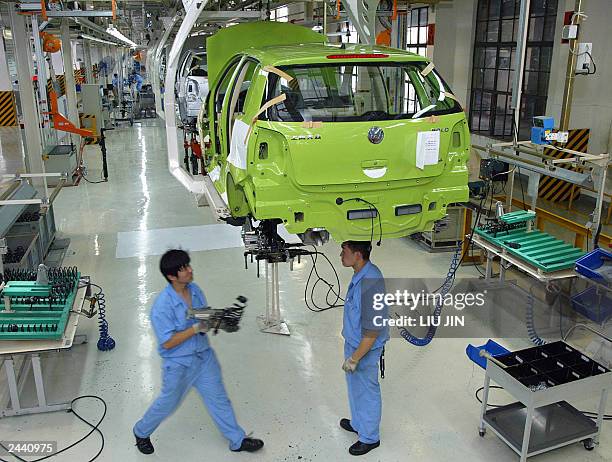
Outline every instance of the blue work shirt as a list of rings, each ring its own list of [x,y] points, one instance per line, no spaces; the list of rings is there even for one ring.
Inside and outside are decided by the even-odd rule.
[[[169,349],[162,347],[175,333],[186,330],[199,321],[188,317],[188,307],[185,301],[169,283],[165,288],[156,298],[153,304],[150,317],[158,342],[158,352],[163,359],[171,358],[186,365],[190,364],[193,355],[206,350],[210,347],[207,335],[200,333],[193,336],[175,347]],[[208,306],[206,299],[201,289],[194,283],[188,283],[187,288],[191,291],[192,308],[201,309]]]
[[[133,75],[134,83],[135,81],[137,91],[140,92],[142,88],[143,83],[143,79],[139,74],[135,74]]]
[[[373,310],[371,306],[362,306],[362,290],[366,282],[369,293],[375,288],[377,293],[384,293],[384,280],[381,272],[377,266],[368,261],[360,271],[354,274],[345,297],[342,336],[349,345],[354,348],[358,347],[362,339],[365,330],[373,331],[377,330],[380,331],[372,349],[381,348],[389,338],[389,329],[388,325],[380,326],[373,325],[373,316],[380,316],[379,321],[388,318],[388,307],[386,306],[380,310]]]

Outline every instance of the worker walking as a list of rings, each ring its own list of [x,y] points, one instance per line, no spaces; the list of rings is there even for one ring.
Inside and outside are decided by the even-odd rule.
[[[134,83],[136,87],[137,92],[140,93],[141,91],[144,80],[143,80],[142,76],[135,71],[134,71],[132,75],[132,83]]]
[[[227,396],[216,355],[209,343],[207,335],[208,326],[205,322],[186,317],[191,308],[202,309],[208,306],[203,291],[193,282],[193,272],[188,254],[181,250],[170,250],[163,255],[160,262],[161,273],[169,283],[154,301],[150,318],[158,343],[158,350],[163,362],[162,369],[162,386],[161,393],[133,428],[137,448],[144,454],[150,454],[155,451],[149,437],[166,417],[171,415],[192,387],[196,388],[216,425],[227,440],[232,451],[244,451],[253,452],[262,448],[264,444],[262,440],[246,437],[243,429],[237,423],[231,403]]]
[[[343,267],[353,267],[354,273],[345,298],[342,335],[345,339],[344,350],[344,361],[342,368],[346,373],[351,419],[344,418],[340,420],[340,425],[344,430],[358,434],[358,441],[349,448],[350,455],[363,455],[380,445],[379,429],[381,417],[382,401],[378,379],[379,361],[383,352],[383,348],[389,337],[388,325],[379,321],[387,318],[387,307],[380,309],[372,306],[372,293],[384,293],[384,282],[382,274],[376,265],[370,262],[371,243],[367,241],[347,241],[342,244],[341,259]]]

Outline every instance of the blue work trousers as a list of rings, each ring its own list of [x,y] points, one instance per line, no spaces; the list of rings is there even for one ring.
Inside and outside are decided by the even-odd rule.
[[[359,441],[370,444],[380,441],[379,429],[381,418],[382,401],[378,378],[379,360],[383,348],[376,348],[367,353],[360,361],[355,371],[346,373],[349,403],[351,415],[351,425],[358,433]],[[356,349],[345,343],[344,354],[346,360]]]
[[[141,420],[137,422],[133,429],[135,435],[142,438],[150,436],[165,418],[172,414],[189,391],[192,386],[196,388],[213,420],[220,431],[229,441],[231,450],[236,450],[240,447],[246,433],[237,423],[231,403],[227,395],[222,379],[220,367],[213,349],[209,348],[203,352],[194,354],[189,365],[182,364],[186,362],[181,357],[181,362],[171,359],[164,359],[163,367],[162,388],[161,393],[149,408]]]

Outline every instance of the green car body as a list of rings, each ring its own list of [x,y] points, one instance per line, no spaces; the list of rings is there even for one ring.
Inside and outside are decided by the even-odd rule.
[[[261,22],[240,25],[224,29],[207,40],[210,92],[197,121],[201,139],[205,141],[205,164],[216,189],[224,198],[233,217],[282,222],[290,233],[301,234],[313,230],[327,230],[336,241],[400,237],[432,228],[434,222],[444,217],[448,204],[468,201],[468,179],[469,131],[464,112],[426,58],[404,51],[378,46],[350,45],[343,48],[325,43],[324,37],[303,27],[279,23]],[[423,166],[423,149],[417,157],[417,145],[439,142],[437,158],[428,158]]]

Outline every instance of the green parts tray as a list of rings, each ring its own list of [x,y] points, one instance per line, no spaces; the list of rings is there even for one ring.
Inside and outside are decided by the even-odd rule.
[[[505,214],[499,219],[502,221],[509,224],[521,223],[525,222],[525,223],[530,221],[535,220],[536,214],[534,211],[528,210],[529,211],[522,210],[518,210],[520,211],[510,212]]]
[[[51,282],[50,286],[38,285],[33,281],[9,281],[0,295],[0,340],[28,340],[57,339],[62,338],[77,292],[81,273],[74,271],[64,273],[60,279]],[[10,311],[5,310],[5,296],[10,297]]]
[[[537,230],[528,231],[524,226],[520,228],[493,233],[489,231],[478,228],[474,231],[488,241],[504,249],[509,253],[514,255],[545,272],[551,272],[574,268],[577,259],[586,254],[583,250],[575,247],[544,232]]]
[[[52,288],[48,285],[40,285],[33,281],[9,281],[4,288],[2,292],[2,297],[49,297]]]

